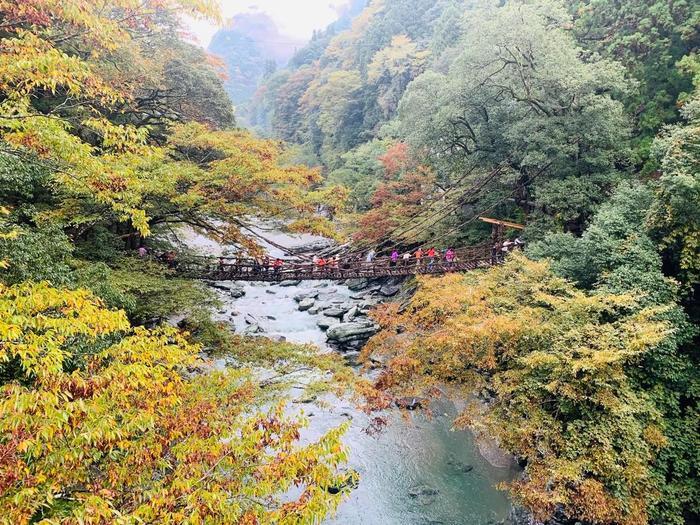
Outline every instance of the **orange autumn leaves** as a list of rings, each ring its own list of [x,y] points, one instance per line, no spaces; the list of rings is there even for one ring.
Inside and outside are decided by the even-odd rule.
[[[361,217],[359,223],[360,227],[354,237],[357,241],[366,241],[377,242],[385,238],[388,232],[395,230],[407,217],[411,217],[420,212],[425,199],[433,189],[434,177],[431,171],[426,167],[419,164],[410,153],[406,144],[398,143],[393,146],[379,159],[384,168],[384,180],[380,183],[371,200],[372,209]]]

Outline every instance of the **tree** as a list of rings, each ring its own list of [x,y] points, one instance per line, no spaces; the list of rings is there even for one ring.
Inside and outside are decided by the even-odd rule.
[[[570,31],[571,20],[559,3],[528,3],[512,2],[503,6],[476,10],[467,17],[461,52],[445,74],[429,70],[411,83],[399,106],[399,135],[418,151],[430,156],[438,169],[461,177],[466,166],[492,167],[507,164],[515,171],[514,191],[516,202],[527,212],[537,212],[553,218],[560,227],[580,232],[589,215],[619,178],[617,167],[625,161],[624,147],[630,127],[623,105],[614,97],[629,90],[622,67],[585,52],[577,46]]]
[[[509,484],[511,493],[544,520],[560,509],[571,518],[593,523],[639,525],[649,522],[649,512],[660,496],[652,464],[668,443],[661,414],[648,393],[636,381],[632,371],[671,336],[670,323],[663,318],[664,307],[641,307],[632,295],[583,292],[553,274],[546,263],[530,261],[520,255],[513,255],[502,267],[460,275],[420,279],[420,288],[406,309],[392,304],[376,314],[384,330],[370,342],[364,353],[381,352],[388,354],[388,367],[377,381],[377,388],[396,394],[425,395],[433,386],[450,385],[460,397],[469,399],[472,392],[483,392],[454,423],[495,436],[503,447],[525,463],[525,476]]]
[[[677,276],[691,289],[700,283],[700,262],[697,257],[700,252],[700,211],[697,204],[700,200],[700,76],[695,92],[681,109],[681,114],[685,122],[664,128],[654,142],[651,153],[660,165],[660,176],[653,186],[656,191],[656,202],[648,217],[654,232],[661,241],[667,263],[672,274]]]
[[[697,47],[700,42],[698,28],[700,21],[700,10],[695,2],[664,2],[653,0],[626,2],[603,0],[580,0],[569,4],[574,17],[574,29],[578,41],[584,46],[624,64],[640,85],[640,90],[631,93],[627,105],[635,116],[638,131],[637,142],[641,143],[641,154],[646,157],[650,143],[660,126],[678,119],[675,104],[680,93],[690,87],[689,78],[676,68],[676,62]]]
[[[339,440],[343,428],[333,429],[314,443],[297,445],[304,419],[286,417],[281,406],[263,410],[266,398],[248,371],[232,370],[191,374],[206,365],[198,359],[200,348],[172,329],[148,330],[130,327],[123,312],[108,309],[88,292],[57,289],[44,284],[26,284],[10,287],[0,284],[0,452],[0,511],[7,522],[22,524],[40,521],[48,523],[176,522],[203,523],[315,523],[339,503],[341,496],[329,494],[328,487],[343,487],[348,477],[337,469],[347,456]],[[294,496],[287,491],[299,486]]]

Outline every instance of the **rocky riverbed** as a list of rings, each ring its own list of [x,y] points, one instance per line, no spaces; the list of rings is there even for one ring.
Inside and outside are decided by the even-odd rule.
[[[328,430],[348,421],[352,423],[343,439],[350,451],[349,467],[360,474],[360,482],[335,515],[325,522],[334,525],[414,525],[428,524],[463,525],[531,525],[527,514],[516,515],[507,495],[495,488],[498,483],[512,479],[520,473],[514,464],[495,466],[479,453],[479,444],[470,433],[452,430],[451,423],[458,410],[450,401],[431,402],[428,412],[416,410],[424,400],[405,399],[405,410],[394,409],[378,414],[368,415],[356,409],[349,400],[326,396],[316,402],[290,405],[290,410],[304,413],[311,421],[301,440],[315,440]],[[355,366],[361,345],[378,329],[367,316],[369,309],[383,301],[403,297],[399,281],[349,281],[345,282],[291,281],[277,284],[233,282],[209,283],[217,290],[223,305],[215,317],[227,322],[239,333],[316,345],[320,352],[335,350],[340,352]],[[378,415],[387,424],[380,433],[370,432]]]

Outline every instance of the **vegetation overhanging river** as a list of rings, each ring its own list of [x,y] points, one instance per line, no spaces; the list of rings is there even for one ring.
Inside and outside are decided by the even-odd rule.
[[[397,409],[381,414],[389,424],[376,435],[366,433],[371,417],[355,408],[350,401],[328,397],[322,405],[310,404],[292,405],[309,416],[310,423],[302,439],[311,440],[348,420],[352,422],[344,440],[350,451],[349,466],[360,474],[360,484],[326,523],[341,525],[411,525],[416,524],[481,525],[506,523],[512,506],[505,493],[496,488],[497,483],[511,479],[516,473],[514,467],[499,468],[489,463],[479,452],[478,447],[471,433],[451,430],[451,423],[457,407],[446,401],[433,403],[430,414],[401,412]],[[347,300],[352,293],[345,285],[325,282],[304,282],[296,286],[280,286],[275,283],[236,283],[246,294],[236,299],[225,293],[220,294],[224,304],[217,314],[219,319],[232,323],[240,334],[247,326],[245,316],[252,316],[261,322],[268,337],[283,337],[290,342],[316,344],[321,350],[328,350],[325,334],[317,325],[317,316],[299,310],[293,296],[316,287],[332,289],[339,299]],[[196,235],[191,235],[187,243],[204,253],[220,254],[220,247]],[[293,238],[275,232],[274,240],[286,244],[310,241],[309,237]],[[274,248],[268,247],[271,256],[279,255]]]

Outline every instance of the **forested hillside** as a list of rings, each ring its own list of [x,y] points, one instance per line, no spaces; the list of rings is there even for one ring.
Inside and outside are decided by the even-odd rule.
[[[695,524],[700,516],[699,359],[697,348],[700,217],[700,7],[695,2],[622,1],[463,2],[458,0],[373,0],[345,31],[309,45],[287,69],[276,73],[259,90],[251,118],[264,133],[298,144],[297,158],[322,167],[326,183],[348,187],[346,226],[358,248],[411,251],[420,246],[458,247],[488,238],[489,230],[476,219],[481,215],[525,223],[526,256],[513,257],[503,268],[465,277],[420,280],[419,292],[407,308],[387,307],[376,316],[386,329],[369,344],[366,354],[388,353],[389,366],[376,385],[389,392],[422,395],[448,382],[467,399],[476,391],[479,399],[456,423],[494,436],[526,466],[524,477],[509,490],[542,520],[555,515],[594,524]]]
[[[341,437],[351,420],[308,440],[301,432],[308,418],[290,416],[283,401],[291,387],[316,394],[355,388],[370,415],[408,395],[418,406],[431,396],[452,395],[464,409],[453,424],[494,439],[524,470],[502,487],[539,522],[592,525],[692,525],[700,522],[700,308],[700,6],[697,2],[648,0],[391,0],[351,1],[341,20],[316,35],[276,72],[244,40],[228,64],[183,40],[186,16],[221,21],[215,0],[0,0],[0,524],[180,523],[320,524],[357,484]],[[382,368],[360,381],[335,354],[266,339],[238,337],[211,313],[221,304],[210,288],[175,271],[196,259],[180,238],[185,229],[258,258],[264,256],[253,225],[268,218],[289,232],[311,232],[342,241],[336,266],[375,251],[381,257],[434,246],[440,250],[493,241],[484,215],[525,225],[506,234],[526,242],[522,253],[505,254],[497,237],[487,269],[407,280],[402,303],[378,306],[371,315],[382,329],[362,350],[368,366]],[[226,89],[247,97],[256,86],[239,75],[245,67],[265,76],[244,116],[254,130],[241,129]],[[306,386],[288,374],[300,371],[314,376]],[[377,416],[366,431],[375,433],[385,422]],[[221,356],[228,366],[211,366],[210,355]],[[399,286],[376,286],[397,296]]]
[[[245,105],[251,98],[262,80],[273,73],[279,67],[285,67],[297,48],[302,47],[303,42],[282,34],[270,17],[263,13],[243,13],[234,17],[222,28],[217,31],[208,47],[208,51],[222,60],[225,75],[224,86],[234,104],[245,111]]]

